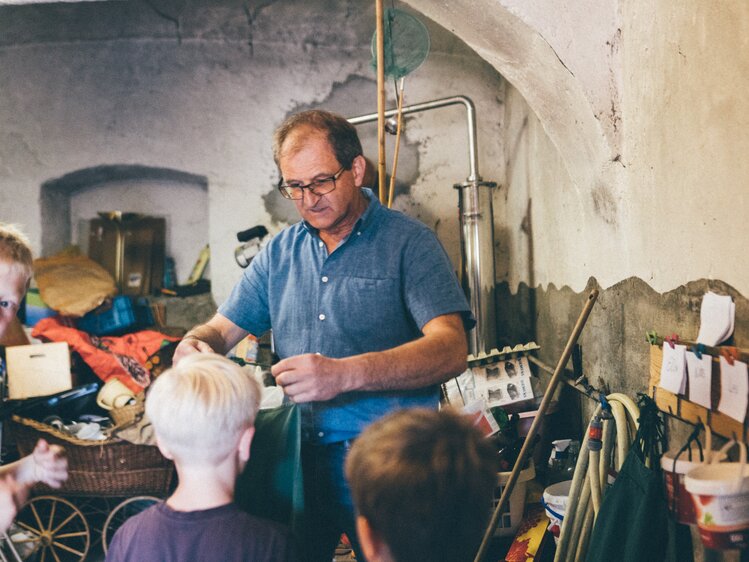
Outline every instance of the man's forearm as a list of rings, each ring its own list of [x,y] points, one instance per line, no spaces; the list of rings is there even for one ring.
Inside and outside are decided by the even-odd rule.
[[[223,355],[228,352],[227,343],[217,329],[207,324],[203,324],[194,327],[186,333],[183,339],[196,339],[206,343],[217,353]]]
[[[462,324],[458,317],[458,321],[439,326],[419,339],[385,351],[368,353],[347,358],[341,360],[352,390],[383,390],[414,389],[441,383],[463,372],[467,367],[467,343]]]

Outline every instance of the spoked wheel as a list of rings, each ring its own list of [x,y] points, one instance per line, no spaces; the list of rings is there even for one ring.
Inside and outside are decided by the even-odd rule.
[[[38,562],[72,562],[85,560],[90,544],[90,532],[88,523],[80,510],[68,500],[53,496],[39,496],[28,501],[20,511],[15,520],[15,528],[9,532],[13,545],[23,560]]]
[[[127,499],[120,503],[111,511],[106,520],[102,532],[102,542],[104,553],[106,554],[112,539],[115,533],[119,528],[128,518],[137,514],[154,504],[160,501],[159,498],[151,496],[136,496]]]

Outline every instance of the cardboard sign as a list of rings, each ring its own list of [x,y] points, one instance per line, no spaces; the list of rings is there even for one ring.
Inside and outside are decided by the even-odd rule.
[[[46,344],[15,346],[6,349],[6,359],[8,375],[8,387],[9,399],[21,399],[40,396],[44,396],[71,389],[73,385],[70,364],[70,353],[67,343],[46,343]]]

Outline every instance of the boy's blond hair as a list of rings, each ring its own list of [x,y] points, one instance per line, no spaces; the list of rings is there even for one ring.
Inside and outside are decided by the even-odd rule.
[[[0,223],[0,261],[4,261],[14,266],[21,274],[26,276],[27,281],[31,279],[33,272],[33,258],[29,240],[15,225]]]
[[[162,373],[151,386],[146,401],[146,412],[152,423],[160,443],[173,454],[175,462],[191,464],[214,464],[226,458],[236,447],[243,432],[253,426],[259,407],[261,388],[251,373],[225,357],[210,353],[196,353],[183,358],[178,365]]]

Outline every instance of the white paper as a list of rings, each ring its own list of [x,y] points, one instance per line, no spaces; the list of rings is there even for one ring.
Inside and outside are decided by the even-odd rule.
[[[476,398],[483,399],[489,407],[499,406],[531,399],[534,397],[531,381],[531,372],[527,357],[523,356],[519,358],[504,360],[498,363],[472,369],[474,376]]]
[[[712,369],[712,356],[703,353],[700,360],[692,351],[687,351],[686,356],[687,368],[689,383],[689,400],[694,403],[709,409],[711,408],[711,391]]]
[[[734,361],[734,365],[730,365],[724,357],[720,357],[721,381],[721,396],[719,406],[719,411],[742,423],[744,422],[749,394],[749,378],[747,368],[747,364],[737,360]]]
[[[707,292],[704,296],[702,302],[700,316],[701,323],[697,341],[706,345],[715,346],[729,338],[733,332],[735,312],[735,305],[730,296],[717,294],[712,292]]]
[[[661,368],[660,387],[674,394],[678,394],[684,391],[685,386],[686,350],[686,345],[676,345],[672,348],[669,343],[663,343],[663,360]]]

